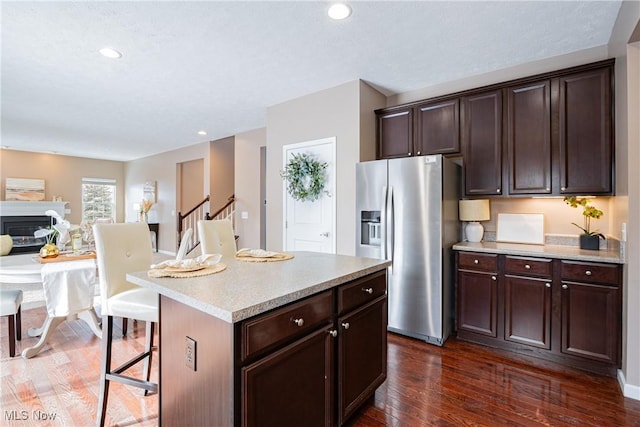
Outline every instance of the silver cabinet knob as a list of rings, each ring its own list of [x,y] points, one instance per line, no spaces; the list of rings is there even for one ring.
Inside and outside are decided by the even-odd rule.
[[[561,191],[564,191],[562,192],[566,191],[566,187],[561,187]]]
[[[476,258],[474,261],[474,264],[478,264],[479,262],[478,258],[477,260]]]
[[[412,154],[413,153],[409,152],[408,155],[411,156]]]
[[[591,276],[592,274],[592,272],[588,270],[586,272],[585,270],[585,274],[588,276]]]
[[[346,330],[347,329],[349,329],[350,325],[348,322],[344,322],[346,323],[342,323],[342,327]]]
[[[495,281],[497,280],[496,276],[493,276],[492,274],[491,278],[494,282]]]
[[[549,189],[551,188],[547,187],[546,186],[545,191],[549,192],[551,190]]]
[[[501,193],[501,189],[499,187],[496,191],[497,193]]]
[[[297,319],[292,319],[293,323],[294,323],[299,327],[303,326],[304,324],[304,319],[302,318],[295,318]]]
[[[331,331],[327,331],[333,338],[337,337],[338,333],[336,330],[329,330]]]
[[[367,293],[371,295],[373,293],[373,289],[371,288],[362,288],[362,291]]]
[[[419,155],[422,153],[419,151],[415,154]]]
[[[545,285],[547,288],[551,288],[551,284],[549,283],[545,283]]]
[[[530,265],[526,264],[525,267],[525,269],[529,270],[531,267]]]
[[[568,289],[568,285],[564,284],[563,286],[562,284],[562,289]]]

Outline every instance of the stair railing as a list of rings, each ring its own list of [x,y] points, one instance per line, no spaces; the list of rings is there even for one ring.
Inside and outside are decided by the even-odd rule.
[[[200,220],[212,220],[230,219],[235,234],[236,227],[235,216],[235,195],[231,195],[228,199],[225,205],[212,215],[205,211],[205,205],[211,198],[208,196],[191,210],[183,215],[179,211],[178,215],[177,248],[179,248],[183,233],[187,228],[192,228],[193,232],[189,241],[187,253],[191,252],[200,244],[200,240],[196,223]]]
[[[197,221],[204,219],[209,219],[209,212],[205,211],[209,206],[205,204],[210,201],[210,196],[208,195],[194,207],[184,214],[178,211],[177,220],[177,228],[176,251],[179,248],[184,231],[191,228],[193,231],[188,247],[188,253],[196,246],[199,241],[196,236],[197,234]]]

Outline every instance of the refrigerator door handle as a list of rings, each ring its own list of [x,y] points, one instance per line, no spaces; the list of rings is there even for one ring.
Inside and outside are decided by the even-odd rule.
[[[383,186],[382,191],[382,205],[380,223],[381,221],[381,240],[380,244],[381,250],[381,258],[387,260],[387,248],[386,244],[387,240],[387,196],[388,192],[387,190],[387,186]]]
[[[387,193],[387,199],[385,207],[387,220],[386,226],[387,226],[386,248],[385,250],[387,255],[386,259],[393,261],[394,253],[393,254],[395,236],[394,223],[394,208],[393,191],[393,187],[389,185]]]

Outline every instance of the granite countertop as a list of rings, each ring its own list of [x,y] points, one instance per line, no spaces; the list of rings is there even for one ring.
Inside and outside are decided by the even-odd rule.
[[[557,258],[571,260],[623,264],[624,260],[619,250],[601,250],[597,251],[589,250],[582,250],[576,246],[554,245],[538,245],[511,243],[487,242],[471,243],[473,242],[459,242],[453,246],[453,250],[526,256],[536,256],[550,258]]]
[[[295,255],[294,259],[277,262],[248,262],[231,259],[224,259],[220,261],[228,266],[225,270],[211,275],[192,278],[149,278],[146,271],[128,274],[127,279],[137,285],[149,288],[167,297],[230,323],[235,323],[245,319],[380,270],[384,270],[391,263],[386,260],[310,252],[291,252]]]

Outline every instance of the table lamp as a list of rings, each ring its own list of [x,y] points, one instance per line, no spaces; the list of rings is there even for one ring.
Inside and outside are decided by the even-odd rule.
[[[483,226],[478,221],[486,221],[490,219],[490,207],[488,199],[476,199],[474,200],[459,200],[459,217],[460,221],[464,221],[468,223],[465,227],[465,233],[466,237],[469,242],[480,242],[483,236],[484,230]]]

